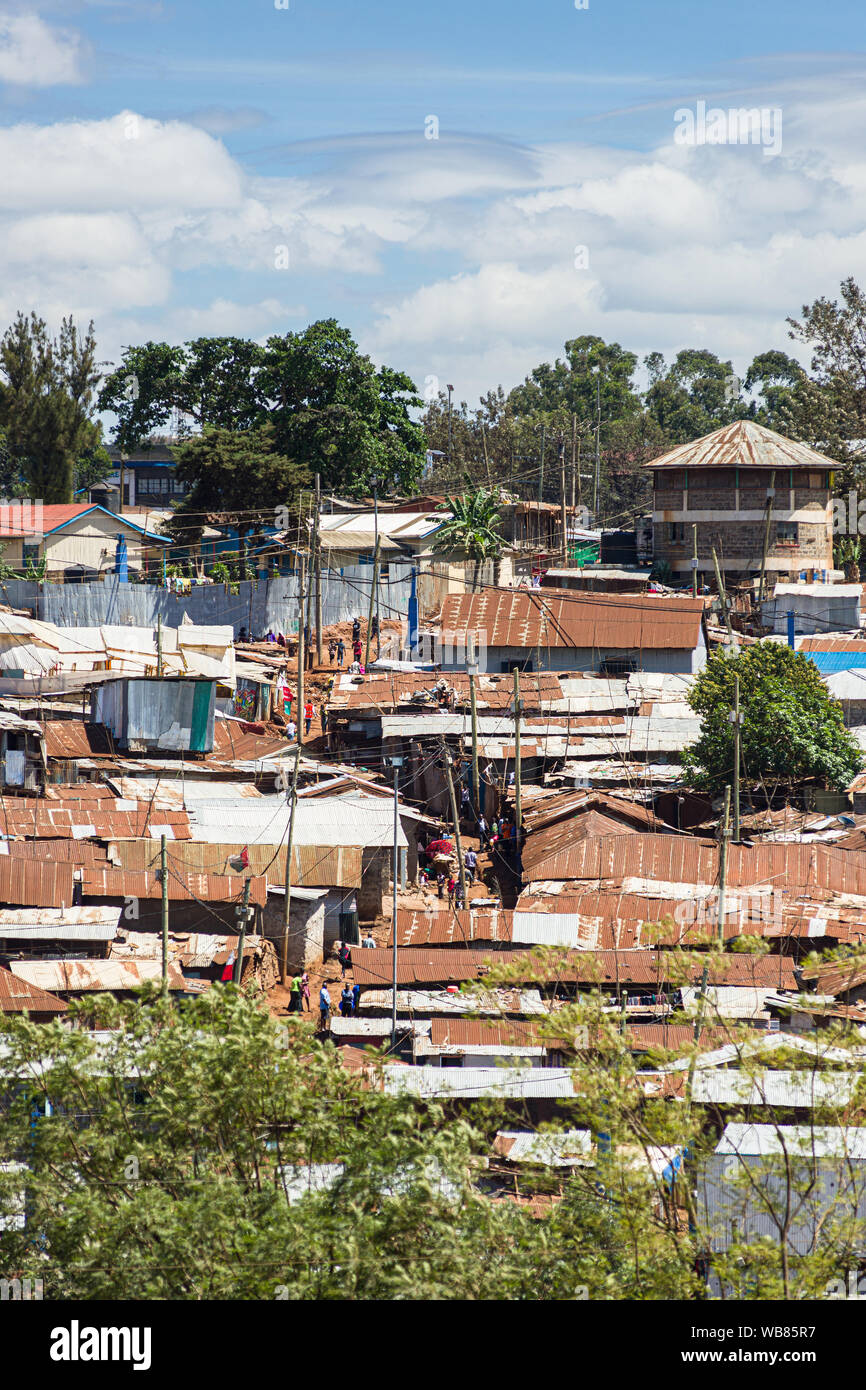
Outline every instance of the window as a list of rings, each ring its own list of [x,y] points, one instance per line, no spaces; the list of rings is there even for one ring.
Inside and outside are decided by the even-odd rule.
[[[600,673],[607,676],[620,677],[636,672],[638,668],[636,658],[607,658],[600,663]]]
[[[681,545],[685,544],[686,537],[685,532],[685,523],[669,523],[669,542],[673,545]]]
[[[799,538],[798,533],[798,524],[792,522],[776,523],[776,540],[778,545],[794,546],[798,545]]]
[[[24,543],[22,547],[22,560],[25,565],[29,562],[36,564],[41,556],[39,554],[40,548],[39,544],[28,543]]]

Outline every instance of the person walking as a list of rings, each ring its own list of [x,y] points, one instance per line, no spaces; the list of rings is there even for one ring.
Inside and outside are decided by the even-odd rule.
[[[443,899],[444,892],[445,878],[444,873],[440,870],[437,875],[436,881],[437,883],[437,895],[439,899]]]
[[[368,933],[363,940],[362,945],[363,948],[376,949],[376,942],[368,930]]]
[[[289,718],[287,725],[287,735],[290,742],[295,740],[297,733],[297,725],[293,719]]]
[[[304,971],[301,977],[301,986],[302,1008],[305,1012],[310,1010],[310,989],[308,973]]]
[[[337,661],[338,667],[342,668],[345,657],[345,645],[342,638],[340,638],[337,644],[336,653],[337,651]]]
[[[337,646],[335,640],[331,638],[328,643],[328,650],[329,662],[333,667]]]
[[[290,989],[290,996],[289,1011],[293,1013],[301,1011],[301,980],[300,975],[295,975],[292,979]]]
[[[357,1017],[361,990],[361,985],[356,983],[352,989],[353,1004],[352,1005],[352,1015]]]
[[[479,837],[480,847],[482,850],[486,847],[488,830],[486,820],[482,813],[479,817],[477,825]]]
[[[320,1026],[323,1031],[327,1031],[329,1026],[331,1007],[331,999],[326,984],[323,983],[320,990],[319,1002],[320,1010]]]
[[[470,886],[474,885],[477,862],[477,856],[475,851],[471,848],[466,851],[464,858],[464,865],[469,884]]]
[[[360,618],[356,617],[353,619],[352,634],[352,638],[353,644],[359,643],[361,628]]]
[[[343,1017],[351,1017],[353,1008],[353,991],[347,984],[341,992],[340,1001],[340,1012]]]
[[[360,664],[361,662],[363,651],[360,639],[359,638],[353,642],[353,659]]]
[[[346,971],[351,968],[352,962],[351,952],[348,945],[345,941],[341,941],[338,952],[338,956],[341,965],[342,975],[345,978]]]
[[[312,701],[307,700],[304,705],[303,713],[305,724],[305,737],[310,734],[311,725],[315,712]]]
[[[448,886],[447,884],[449,907],[454,905],[455,890],[456,888],[456,881],[452,873],[448,880]]]

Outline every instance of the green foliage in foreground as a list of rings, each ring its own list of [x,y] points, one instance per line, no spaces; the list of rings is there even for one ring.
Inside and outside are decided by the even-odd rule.
[[[575,1060],[575,1102],[561,1107],[560,1127],[607,1127],[614,1149],[597,1167],[536,1171],[534,1190],[559,1196],[542,1219],[502,1193],[509,1183],[486,1168],[495,1130],[533,1127],[519,1106],[477,1101],[460,1113],[437,1104],[384,1094],[379,1080],[343,1068],[332,1045],[316,1042],[307,1024],[273,1020],[255,997],[220,985],[176,1007],[146,988],[141,1001],[90,1000],[79,1021],[113,1030],[107,1042],[81,1029],[10,1019],[4,1026],[0,1121],[0,1277],[42,1278],[49,1299],[688,1299],[704,1295],[695,1264],[703,1238],[685,1220],[686,1186],[674,1199],[648,1158],[656,1145],[706,1145],[696,1107],[647,1098],[635,1084],[635,1065],[619,1027],[593,998],[556,1014],[557,1034],[573,1026],[588,1029],[599,1045]],[[753,1254],[735,1251],[722,1271],[748,1282],[743,1297],[814,1297],[839,1266],[840,1248],[829,1241],[820,1258],[794,1269],[771,1240]],[[310,1180],[311,1165],[330,1165],[326,1185]]]

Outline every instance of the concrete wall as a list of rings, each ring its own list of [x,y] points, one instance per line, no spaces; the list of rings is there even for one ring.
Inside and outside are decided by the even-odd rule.
[[[647,672],[679,674],[696,672],[706,664],[706,648],[702,634],[698,646],[692,651],[680,649],[645,649],[641,652],[615,649],[583,649],[571,647],[540,647],[540,669],[544,671],[575,672],[599,672],[603,661],[633,658],[637,663],[637,669]],[[497,673],[503,670],[503,662],[510,669],[515,665],[523,669],[538,669],[538,648],[517,648],[489,647],[481,652],[481,671]],[[458,663],[443,665],[443,671],[464,669]]]

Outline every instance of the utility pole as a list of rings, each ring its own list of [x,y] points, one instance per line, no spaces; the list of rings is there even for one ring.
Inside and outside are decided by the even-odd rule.
[[[380,545],[378,517],[378,486],[379,480],[376,476],[372,481],[373,488],[375,549],[378,551]],[[377,661],[381,652],[380,623],[380,599],[378,582],[374,582],[376,613],[376,640],[377,644],[376,653]]]
[[[300,743],[296,750],[290,796],[290,809],[284,881],[284,913],[280,977],[281,983],[284,987],[287,979],[290,923],[293,836],[295,812],[297,801],[297,784],[301,751]]]
[[[717,931],[720,947],[724,945],[725,899],[727,864],[727,850],[731,793],[731,788],[729,784],[725,789],[724,809],[721,822],[719,894],[718,905]],[[693,1037],[695,1042],[699,1041],[702,1030],[709,974],[709,966],[706,962],[703,968]],[[696,1052],[692,1057],[689,1069],[686,1094],[687,1117],[691,1102],[691,1096],[696,1057]]]
[[[304,669],[305,661],[304,614],[305,557],[299,553],[298,590],[298,680],[297,703],[297,739],[299,748],[303,741]]]
[[[697,524],[693,524],[693,581],[692,585],[693,593],[693,597],[697,598],[698,590],[698,553],[697,530]]]
[[[240,924],[237,954],[233,975],[233,981],[237,986],[241,984],[247,924],[249,914],[250,880],[249,875],[245,880],[243,894],[242,907],[234,909],[240,920]]]
[[[601,416],[600,405],[600,368],[597,375],[597,403],[595,441],[594,493],[593,494],[593,523],[597,528],[598,522],[599,496],[600,484],[600,420]]]
[[[167,841],[164,833],[161,837],[160,851],[161,869],[161,915],[162,957],[161,988],[163,997],[168,998],[168,940],[169,918],[168,878],[167,857]]]
[[[490,463],[489,458],[487,441],[486,426],[482,423],[481,427],[485,466],[487,482],[489,488],[491,485]]]
[[[769,547],[770,531],[773,502],[775,494],[775,470],[771,470],[770,483],[767,493],[761,567],[758,596],[758,603],[762,604],[765,594],[765,579],[766,565]]]
[[[567,517],[566,481],[565,446],[561,433],[558,440],[558,446],[560,470],[561,508],[562,543],[562,559],[564,568],[568,566],[568,540]]]
[[[542,549],[542,504],[543,498],[544,464],[546,433],[546,427],[543,421],[541,433],[541,447],[538,492],[537,523],[537,531],[538,547],[539,553]]]
[[[579,490],[578,473],[577,438],[577,418],[576,413],[572,413],[572,446],[571,469],[571,507],[573,514],[577,504],[577,494]]]
[[[729,604],[715,549],[713,547],[712,555],[715,574],[723,615],[727,630],[730,645],[734,647],[735,641],[730,616]]]
[[[322,602],[321,579],[321,542],[319,522],[321,507],[321,488],[320,475],[317,471],[315,475],[315,522],[314,535],[315,557],[315,612],[316,634],[316,657],[317,665],[321,667],[323,659],[322,646]]]
[[[396,1048],[397,1030],[398,949],[397,930],[398,843],[399,819],[399,770],[403,763],[403,756],[393,756],[391,760],[393,771],[394,805],[392,883],[392,1018],[391,1039],[392,1049]]]
[[[461,835],[451,768],[450,754],[443,734],[441,738],[442,750],[452,816],[454,824],[455,839],[458,861],[458,869],[462,900],[465,908],[467,903],[467,891]]]
[[[374,599],[377,594],[378,586],[380,543],[379,537],[377,535],[374,555],[373,572],[369,602],[365,649],[365,672],[369,666],[371,633],[374,605]]]
[[[472,764],[473,788],[476,812],[476,816],[480,816],[483,812],[479,773],[477,711],[476,688],[476,674],[470,671],[469,678],[472,738]]]
[[[162,678],[163,674],[163,655],[162,632],[162,623],[161,614],[158,614],[157,627],[157,674],[158,678]]]
[[[522,827],[522,810],[521,793],[522,789],[521,766],[521,739],[520,722],[522,710],[522,705],[520,697],[520,675],[518,667],[513,667],[515,735],[515,815],[516,847],[519,853]]]
[[[734,693],[734,709],[732,718],[734,730],[734,792],[733,815],[733,836],[735,843],[740,841],[740,723],[739,676],[735,676]]]
[[[448,430],[447,453],[447,460],[449,471],[449,480],[452,457],[452,394],[454,389],[453,384],[447,384],[448,400]]]

